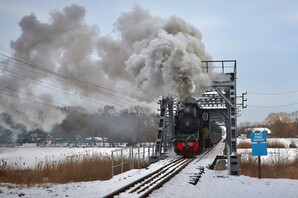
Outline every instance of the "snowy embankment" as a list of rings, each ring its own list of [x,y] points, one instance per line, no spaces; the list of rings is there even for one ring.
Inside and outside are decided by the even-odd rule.
[[[189,172],[185,171],[172,179],[161,188],[150,195],[150,197],[169,198],[193,198],[197,197],[212,198],[229,198],[233,197],[250,198],[252,197],[257,198],[281,198],[293,198],[297,197],[298,191],[298,180],[280,179],[258,179],[245,176],[231,176],[227,174],[227,171],[215,171],[205,168],[205,174],[203,174],[198,184],[196,185],[189,184]],[[133,181],[157,169],[169,160],[164,160],[152,165],[148,169],[134,170],[129,171],[120,175],[115,176],[110,180],[106,181],[84,182],[64,184],[54,185],[56,184],[49,184],[32,187],[13,187],[13,185],[5,184],[0,184],[0,198],[12,198],[16,197],[31,198],[64,197],[79,198],[83,197],[94,198],[102,197],[108,194],[112,191]]]
[[[213,155],[210,155],[198,162],[192,162],[189,166],[158,190],[152,193],[150,197],[168,198],[172,197],[179,198],[197,197],[214,198],[223,197],[262,198],[268,197],[273,198],[293,198],[298,196],[298,180],[282,179],[260,179],[243,176],[229,176],[226,171],[216,171],[206,168],[213,160],[214,155],[221,149],[218,145],[214,150]],[[4,198],[22,197],[26,198],[55,197],[66,197],[77,198],[84,197],[93,198],[102,197],[119,188],[159,168],[169,161],[174,155],[169,158],[150,165],[147,169],[131,170],[122,174],[115,176],[111,179],[106,181],[82,182],[65,184],[46,184],[29,187],[6,184],[0,184],[0,198]],[[202,176],[197,185],[189,184],[190,176],[198,172],[198,168],[204,166],[205,172]],[[94,148],[97,152],[97,149],[104,153],[109,153],[111,149]],[[64,154],[66,150],[60,152],[62,148],[58,148],[59,151],[47,154],[49,155],[54,153],[59,155]],[[77,151],[80,149],[74,148],[64,148],[73,151]],[[82,151],[93,152],[89,148]],[[2,151],[1,158],[6,153]],[[37,153],[42,151],[35,148]],[[18,150],[18,154],[25,154]],[[31,155],[35,154],[31,149]]]
[[[285,147],[286,148],[267,148],[267,151],[268,155],[266,156],[262,156],[262,163],[270,163],[279,160],[289,161],[290,162],[298,158],[298,149],[296,148],[289,148],[291,143],[294,143],[297,147],[298,145],[298,138],[268,138],[267,141],[274,141],[282,143]],[[244,160],[249,159],[252,155],[252,150],[251,148],[247,148],[243,149],[242,148],[238,148],[238,154],[240,154],[242,160]],[[238,139],[238,145],[242,142],[246,142],[251,143],[251,140],[248,138],[244,139]]]
[[[149,197],[158,197],[162,198],[171,197],[201,197],[216,198],[220,197],[265,198],[265,197],[276,198],[282,197],[287,198],[295,198],[298,194],[298,180],[282,179],[260,179],[244,176],[229,176],[226,171],[216,171],[206,168],[214,160],[214,155],[218,154],[222,150],[222,146],[218,145],[212,153],[198,162],[193,162],[180,173],[158,190],[152,193]],[[119,188],[133,181],[146,175],[159,168],[169,161],[172,157],[177,157],[172,154],[168,159],[163,160],[151,165],[146,169],[135,170],[135,169],[113,177],[112,179],[105,181],[83,182],[63,184],[43,184],[30,187],[8,184],[0,184],[0,198],[7,198],[20,197],[29,198],[52,197],[68,197],[77,198],[84,197],[93,198],[102,197]],[[30,159],[34,161],[32,165],[36,164],[35,159],[40,160],[47,156],[53,155],[62,158],[66,156],[81,153],[86,153],[99,152],[104,154],[108,154],[114,149],[110,148],[36,148],[25,148],[18,150],[18,148],[9,148],[12,150],[5,150],[2,149],[0,154],[1,158],[5,156],[8,159],[17,159],[20,157],[28,163]],[[199,167],[204,167],[205,171],[197,185],[189,184],[190,176],[197,173]]]
[[[172,197],[187,198],[195,198],[199,197],[210,198],[232,198],[236,197],[247,198],[289,198],[296,198],[298,194],[298,180],[280,179],[258,179],[250,177],[244,176],[231,176],[227,174],[227,171],[216,171],[205,169],[205,172],[196,186],[189,184],[184,180],[180,180],[180,176],[178,175],[172,180],[165,184],[162,188],[155,192],[150,197],[168,198]]]
[[[274,141],[282,143],[285,147],[286,148],[290,148],[290,144],[293,143],[297,146],[298,146],[298,138],[267,138],[267,142],[276,142]],[[237,141],[238,144],[242,142],[247,142],[251,143],[251,139],[249,138],[238,138]]]
[[[1,147],[0,150],[0,160],[1,158],[0,165],[5,162],[8,165],[14,168],[23,169],[30,168],[34,168],[42,165],[48,163],[58,162],[63,160],[67,158],[67,157],[76,156],[77,159],[85,155],[100,155],[105,156],[110,155],[112,150],[115,150],[115,148],[80,148],[58,147],[23,147],[5,148]]]
[[[279,161],[281,160],[290,162],[293,161],[298,158],[298,152],[297,148],[286,149],[280,148],[268,148],[267,151],[268,155],[266,156],[262,156],[262,163],[270,163],[278,160]],[[252,155],[252,149],[238,149],[238,154],[240,154],[241,160],[245,160],[249,159]],[[256,159],[258,158],[256,157],[255,157]]]

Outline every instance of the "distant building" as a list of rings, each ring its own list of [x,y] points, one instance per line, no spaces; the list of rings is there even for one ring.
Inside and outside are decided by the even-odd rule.
[[[252,132],[251,130],[252,133],[257,132],[266,132],[268,135],[272,133],[271,132],[270,129],[266,128],[252,128]]]
[[[86,138],[82,141],[85,143],[91,144],[102,143],[103,142],[103,138],[99,137],[89,137],[87,138]]]
[[[266,132],[268,136],[271,135],[271,130],[267,128],[246,128],[244,132],[244,134],[247,134],[247,138],[250,138],[250,134],[252,133],[259,132]],[[238,137],[241,137],[242,133],[241,135]],[[244,138],[243,135],[242,138]]]
[[[19,143],[38,143],[38,144],[40,143],[45,144],[46,139],[48,134],[43,131],[39,129],[35,129],[35,130],[28,132],[30,133],[24,134],[21,138],[21,142]]]

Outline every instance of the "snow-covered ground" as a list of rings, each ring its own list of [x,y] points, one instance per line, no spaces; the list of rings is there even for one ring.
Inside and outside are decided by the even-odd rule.
[[[197,185],[187,184],[187,172],[178,175],[167,183],[160,189],[154,192],[151,197],[169,198],[173,197],[186,198],[195,198],[199,197],[210,198],[297,198],[298,192],[298,180],[280,179],[258,179],[245,176],[231,176],[227,174],[227,171],[216,171],[205,169],[205,172]]]
[[[290,162],[298,158],[298,149],[296,148],[286,149],[272,148],[268,148],[267,151],[267,156],[261,156],[262,162],[263,163],[269,163],[279,161],[288,161]],[[242,160],[244,160],[249,159],[252,155],[252,149],[238,149],[238,154],[240,154]],[[257,159],[256,155],[254,158]]]
[[[267,151],[268,155],[266,156],[262,156],[262,163],[269,163],[279,161],[290,161],[294,160],[298,158],[298,149],[296,148],[289,148],[290,143],[294,142],[298,147],[298,138],[268,138],[267,141],[276,141],[281,143],[285,145],[285,148],[267,148]],[[252,155],[252,151],[251,147],[246,149],[239,149],[237,150],[240,155],[242,160],[249,159]],[[238,143],[245,142],[249,142],[250,144],[251,140],[249,138],[243,139],[239,138],[241,139],[238,139]],[[257,156],[253,158],[257,159]]]
[[[133,151],[128,147],[122,148],[100,148],[92,147],[88,148],[66,147],[46,147],[28,146],[23,147],[18,147],[10,148],[0,147],[0,165],[4,164],[4,163],[13,168],[22,169],[40,167],[45,164],[55,163],[60,161],[64,161],[67,157],[72,157],[73,160],[79,160],[87,156],[95,156],[102,157],[109,156],[110,158],[112,151],[114,158],[120,158],[122,152],[123,156],[129,156],[129,153]],[[135,148],[133,149],[134,159],[147,160],[149,155],[152,155],[153,150],[153,146],[144,146],[146,147]]]
[[[298,138],[267,138],[267,142],[274,141],[272,142],[276,141],[281,143],[286,147],[284,148],[289,148],[291,143],[293,142],[298,148]],[[251,143],[251,139],[249,138],[238,138],[237,141],[238,144],[242,142],[247,142]]]
[[[56,161],[64,160],[67,156],[75,156],[79,157],[85,155],[94,155],[94,154],[103,156],[110,155],[112,150],[115,150],[115,148],[80,148],[58,147],[20,147],[8,148],[0,147],[0,155],[1,163],[5,161],[10,166],[22,169],[27,168],[34,168],[39,164],[50,163]]]
[[[199,161],[194,161],[189,165],[180,173],[158,190],[152,193],[150,197],[168,198],[172,197],[179,198],[197,197],[212,198],[225,197],[229,198],[233,197],[250,198],[265,198],[269,197],[278,198],[282,197],[289,198],[294,198],[298,197],[298,180],[282,179],[258,179],[245,176],[231,176],[227,174],[227,171],[219,171],[209,170],[206,166],[212,162],[215,155],[221,152],[223,144],[219,144],[211,153]],[[163,160],[151,165],[146,169],[138,170],[134,169],[120,175],[115,176],[111,179],[107,181],[84,182],[64,184],[47,184],[31,187],[24,187],[8,184],[0,184],[0,197],[7,198],[22,197],[26,198],[55,197],[64,197],[79,198],[84,197],[89,198],[102,197],[106,195],[120,187],[125,185],[157,169],[169,161],[175,155],[171,155],[170,158]],[[201,166],[205,166],[205,171],[197,185],[189,184],[190,176],[198,171]],[[125,195],[121,195],[118,197],[128,197]]]

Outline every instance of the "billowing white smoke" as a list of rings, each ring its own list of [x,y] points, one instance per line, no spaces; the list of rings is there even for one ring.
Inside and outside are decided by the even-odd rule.
[[[204,48],[199,30],[179,18],[174,16],[166,19],[151,16],[149,12],[136,5],[131,12],[123,13],[115,23],[116,36],[99,36],[98,27],[85,24],[85,9],[77,5],[72,5],[60,11],[56,10],[50,13],[50,19],[48,23],[40,22],[34,14],[23,17],[19,24],[22,32],[19,38],[11,42],[11,47],[17,54],[41,67],[54,72],[87,82],[115,89],[142,101],[151,102],[160,96],[177,95],[183,99],[199,94],[203,88],[211,84],[210,76],[202,71],[202,60],[211,60]],[[57,109],[44,105],[30,105],[22,100],[16,102],[8,97],[0,96],[1,104],[3,111],[9,113],[12,117],[30,128],[36,125],[49,129],[53,124],[62,120],[63,116]],[[15,89],[31,94],[35,88],[31,83],[22,81],[8,76],[2,76],[0,82]],[[66,81],[56,81],[56,83],[68,90],[74,90],[87,96],[93,94],[90,90],[77,87]],[[37,75],[36,73],[26,72],[26,75],[35,80],[46,80],[48,76]],[[7,68],[23,74],[24,70],[8,64]]]
[[[35,64],[48,70],[74,77],[78,79],[83,78],[87,78],[97,72],[92,72],[95,68],[90,57],[92,52],[96,32],[94,28],[84,24],[85,9],[76,5],[67,7],[62,11],[54,11],[50,13],[50,23],[41,23],[34,14],[24,16],[19,23],[22,32],[19,38],[11,42],[11,47],[17,54],[16,58],[20,58]],[[52,100],[52,96],[48,94],[39,94],[39,100],[32,96],[36,89],[35,85],[14,76],[6,75],[0,79],[1,85],[9,86],[11,89],[0,88],[5,93],[9,92],[10,95],[18,95],[19,99],[14,97],[12,98],[2,94],[0,99],[3,112],[10,114],[15,121],[25,125],[29,130],[35,127],[39,127],[49,131],[55,123],[61,122],[65,117],[60,110],[54,107],[58,105]],[[21,74],[39,82],[48,78],[48,74],[44,73],[37,69],[29,69],[33,72],[24,71],[24,65],[20,66],[19,63],[12,63],[5,68],[16,73]],[[71,85],[62,81],[56,81],[63,87],[64,85],[66,92]],[[39,101],[38,104],[29,101]],[[15,93],[15,89],[22,92]]]
[[[192,95],[197,95],[202,92],[202,88],[209,86],[211,81],[209,75],[202,71],[202,60],[210,60],[209,56],[205,51],[204,46],[201,40],[201,34],[199,30],[179,18],[174,16],[168,19],[162,19],[150,16],[148,12],[136,5],[132,12],[122,14],[115,25],[116,30],[120,33],[120,39],[115,39],[108,37],[100,38],[98,45],[99,50],[99,54],[103,59],[103,63],[109,63],[101,65],[112,78],[117,77],[126,77],[128,72],[131,76],[137,87],[141,90],[141,94],[140,98],[149,102],[161,96],[173,95],[177,95],[182,99],[188,98]],[[102,57],[104,51],[107,55]]]
[[[202,72],[201,65],[201,61],[202,59],[206,60],[206,54],[199,47],[200,42],[192,36],[187,33],[170,34],[164,30],[160,30],[160,31],[153,40],[139,52],[132,54],[126,62],[126,70],[135,77],[138,86],[146,96],[152,99],[164,95],[177,95],[183,99],[189,97],[193,94],[198,94],[202,86],[206,86],[210,85],[210,80],[208,74]]]

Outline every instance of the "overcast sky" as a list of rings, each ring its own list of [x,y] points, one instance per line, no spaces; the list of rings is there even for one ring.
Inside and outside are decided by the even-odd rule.
[[[49,12],[55,9],[59,10],[74,3],[83,6],[86,10],[86,23],[90,25],[97,25],[101,35],[113,34],[113,25],[120,14],[131,10],[136,3],[145,9],[150,11],[151,15],[166,18],[175,15],[185,20],[196,27],[201,31],[206,50],[215,60],[228,59],[233,59],[237,60],[238,72],[237,91],[239,96],[242,92],[248,92],[248,108],[243,111],[239,121],[262,122],[270,112],[293,112],[298,110],[298,41],[298,1],[294,0],[270,0],[246,1],[232,0],[228,1],[216,0],[203,1],[195,0],[191,1],[179,0],[147,0],[139,1],[123,0],[65,1],[57,0],[45,1],[29,0],[25,1],[3,0],[0,3],[0,45],[9,48],[11,40],[16,40],[20,34],[18,23],[24,15],[34,13],[40,21],[48,22]],[[255,93],[272,94],[291,91],[292,93],[273,95],[261,95]],[[282,106],[280,107],[265,107],[267,106]]]

